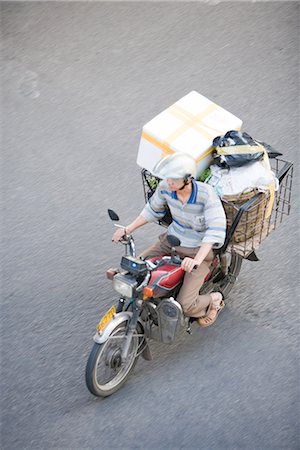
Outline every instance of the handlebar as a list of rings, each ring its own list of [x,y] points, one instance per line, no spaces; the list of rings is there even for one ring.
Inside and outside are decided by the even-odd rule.
[[[126,246],[125,255],[128,256],[136,256],[136,249],[134,240],[132,235],[124,235],[120,240],[119,242],[124,245]]]
[[[162,265],[169,259],[171,263],[175,264],[176,265],[181,266],[181,264],[183,260],[179,255],[174,256],[176,257],[169,256],[165,256],[161,259],[159,260],[158,264],[154,264],[154,263],[148,260],[144,260],[147,264],[150,271],[156,269]],[[195,264],[192,270],[194,270],[198,268],[198,264]]]

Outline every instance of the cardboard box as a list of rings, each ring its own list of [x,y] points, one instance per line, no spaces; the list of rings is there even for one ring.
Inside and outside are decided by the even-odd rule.
[[[228,130],[240,130],[242,125],[242,121],[232,114],[195,91],[192,91],[155,117],[143,127],[142,134],[137,157],[137,164],[151,172],[154,166],[160,159],[169,154],[176,152],[185,152],[194,157],[197,162],[198,176],[210,165],[212,152],[212,140],[217,136],[225,134]]]

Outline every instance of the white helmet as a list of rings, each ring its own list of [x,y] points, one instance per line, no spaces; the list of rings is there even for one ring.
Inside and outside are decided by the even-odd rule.
[[[195,159],[187,153],[177,152],[171,155],[168,155],[161,159],[154,167],[151,173],[158,178],[163,179],[169,178],[178,179],[187,179],[191,177],[195,177],[197,169]]]

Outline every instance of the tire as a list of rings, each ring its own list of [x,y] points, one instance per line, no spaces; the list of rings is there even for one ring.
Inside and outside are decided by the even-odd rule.
[[[128,321],[124,321],[115,328],[111,333],[107,341],[102,344],[95,343],[89,356],[86,367],[86,383],[87,387],[92,394],[96,396],[106,397],[117,391],[125,382],[136,364],[138,357],[137,353],[139,345],[139,339],[136,332],[134,332],[126,361],[122,363],[121,358],[121,345],[124,341],[125,333]]]
[[[228,273],[219,283],[218,282],[216,287],[220,289],[223,293],[225,297],[227,297],[236,282],[241,269],[243,258],[238,254],[232,251],[230,254],[230,260],[228,268]]]

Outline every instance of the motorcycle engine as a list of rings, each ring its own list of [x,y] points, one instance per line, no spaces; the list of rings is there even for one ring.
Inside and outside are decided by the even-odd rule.
[[[176,335],[179,330],[183,320],[183,314],[181,306],[178,302],[171,297],[162,300],[156,309],[161,342],[166,343],[170,343],[174,341]]]

